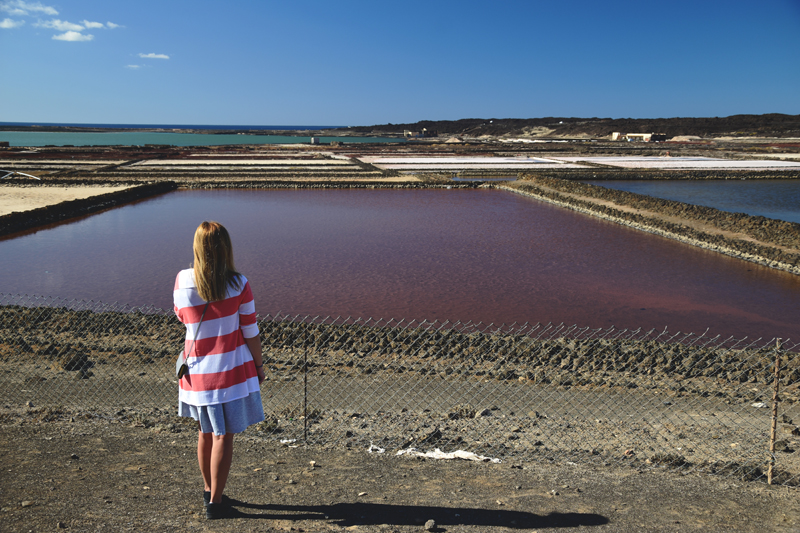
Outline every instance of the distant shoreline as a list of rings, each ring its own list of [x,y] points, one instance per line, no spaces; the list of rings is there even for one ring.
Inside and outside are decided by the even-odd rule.
[[[75,131],[88,132],[141,131],[168,132],[212,132],[217,131],[229,133],[234,132],[246,132],[261,131],[265,132],[282,131],[322,131],[346,129],[346,126],[291,125],[212,125],[162,124],[137,124],[65,123],[27,122],[0,122],[0,130],[7,131]]]
[[[303,137],[317,136],[336,137],[371,137],[376,135],[366,132],[353,131],[347,128],[334,127],[276,126],[258,127],[192,126],[180,127],[158,126],[136,126],[126,127],[126,125],[102,127],[89,125],[80,126],[74,125],[59,125],[41,124],[24,125],[9,123],[0,123],[0,131],[10,132],[63,133],[152,133],[179,134],[218,135],[233,135],[238,134],[260,136],[280,136]],[[403,133],[381,133],[380,137],[401,137]]]
[[[661,133],[668,138],[693,136],[705,139],[713,138],[752,139],[800,139],[800,115],[771,113],[758,115],[735,115],[724,117],[618,118],[545,117],[541,118],[475,118],[452,120],[423,120],[412,123],[390,123],[374,125],[229,125],[177,124],[124,124],[21,122],[0,122],[0,131],[109,132],[131,131],[209,134],[230,134],[243,133],[255,135],[318,136],[379,136],[384,137],[403,136],[407,132],[416,138],[463,136],[472,138],[493,137],[504,137],[576,139],[611,139],[612,133],[628,134],[635,133]]]

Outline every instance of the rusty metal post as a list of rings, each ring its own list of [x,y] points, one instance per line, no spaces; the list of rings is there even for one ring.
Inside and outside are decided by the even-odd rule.
[[[774,380],[774,387],[772,403],[772,411],[771,428],[769,452],[770,452],[770,459],[768,468],[767,483],[771,486],[773,477],[773,471],[775,463],[775,448],[777,428],[777,421],[779,398],[780,374],[781,339],[777,337],[775,349],[776,355],[775,359]]]

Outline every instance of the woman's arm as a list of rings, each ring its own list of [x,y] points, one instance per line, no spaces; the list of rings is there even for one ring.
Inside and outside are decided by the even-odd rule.
[[[256,317],[254,302],[252,292],[249,283],[243,275],[241,279],[244,283],[240,297],[239,312],[239,318],[240,328],[257,369],[259,384],[264,381],[265,377],[263,369],[263,364],[261,342]]]
[[[260,335],[257,335],[251,338],[245,338],[245,341],[252,356],[256,366],[259,384],[263,382],[265,378],[265,374],[263,368],[262,349]]]

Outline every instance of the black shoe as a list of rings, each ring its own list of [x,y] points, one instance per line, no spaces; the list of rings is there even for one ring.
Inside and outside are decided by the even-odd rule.
[[[211,497],[211,492],[209,491],[204,491],[203,494],[204,505],[206,506],[210,503]]]
[[[206,518],[210,520],[217,519],[225,518],[229,516],[229,507],[223,503],[211,503],[211,502],[206,505]]]

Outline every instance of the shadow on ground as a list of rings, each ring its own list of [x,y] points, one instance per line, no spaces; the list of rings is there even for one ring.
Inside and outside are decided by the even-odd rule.
[[[594,526],[607,524],[609,519],[601,515],[589,513],[552,513],[545,515],[516,511],[469,508],[382,504],[370,503],[341,503],[329,505],[289,505],[255,504],[233,499],[228,499],[232,509],[230,518],[301,520],[330,520],[341,526],[390,524],[391,525],[419,525],[433,519],[438,527],[462,525],[483,526],[502,526],[519,529]]]

